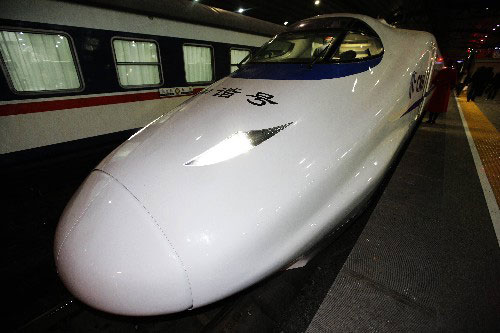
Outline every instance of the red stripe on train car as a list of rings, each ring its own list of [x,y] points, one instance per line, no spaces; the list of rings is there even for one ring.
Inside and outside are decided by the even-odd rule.
[[[4,116],[25,114],[61,110],[106,105],[151,100],[156,99],[160,99],[160,95],[158,91],[139,93],[107,96],[85,97],[79,98],[58,100],[34,102],[0,105],[0,116]],[[203,90],[203,88],[195,88],[192,95],[197,93]],[[170,96],[173,97],[181,97],[179,96]]]

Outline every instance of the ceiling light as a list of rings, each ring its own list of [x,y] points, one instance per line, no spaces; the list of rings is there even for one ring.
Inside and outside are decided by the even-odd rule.
[[[244,9],[243,8],[239,8],[237,12],[239,13],[243,13],[244,11]]]
[[[489,35],[485,35],[485,38],[489,37],[487,36]]]
[[[313,3],[317,6],[320,4],[320,0],[317,0]]]
[[[479,40],[482,42],[484,42],[484,39]]]
[[[285,27],[289,22],[287,21],[285,21],[284,23]]]

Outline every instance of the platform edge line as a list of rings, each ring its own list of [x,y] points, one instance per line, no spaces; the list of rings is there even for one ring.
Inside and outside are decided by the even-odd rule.
[[[474,141],[471,134],[466,120],[463,114],[459,101],[455,93],[454,97],[463,125],[469,145],[473,158],[477,173],[479,177],[480,182],[494,229],[497,238],[497,242],[500,247],[500,211],[488,179],[485,173],[483,165],[478,152]]]

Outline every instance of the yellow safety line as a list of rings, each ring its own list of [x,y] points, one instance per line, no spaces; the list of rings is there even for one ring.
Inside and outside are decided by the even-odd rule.
[[[498,206],[500,206],[500,134],[494,126],[480,110],[478,106],[473,101],[467,102],[465,95],[458,98],[460,106],[468,125],[470,133],[473,139],[484,169],[486,175],[490,184]]]

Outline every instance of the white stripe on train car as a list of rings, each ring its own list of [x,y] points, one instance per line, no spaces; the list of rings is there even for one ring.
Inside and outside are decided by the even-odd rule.
[[[239,45],[260,46],[270,38],[241,32],[237,32],[226,29],[217,28],[153,17],[108,9],[88,6],[81,4],[42,0],[33,1],[29,0],[18,0],[14,1],[0,1],[0,17],[12,20],[26,21],[89,28],[164,36],[234,44]]]
[[[174,108],[189,98],[191,96],[182,96],[180,97],[150,99],[152,100],[125,103],[101,105],[71,109],[67,109],[5,116],[0,117],[0,154],[12,152],[96,136],[145,126],[150,121]]]

